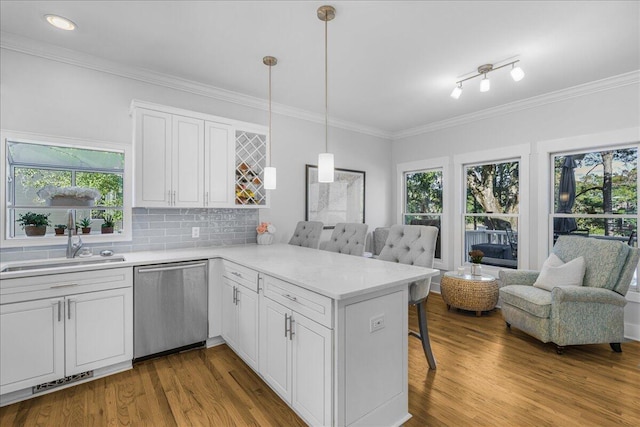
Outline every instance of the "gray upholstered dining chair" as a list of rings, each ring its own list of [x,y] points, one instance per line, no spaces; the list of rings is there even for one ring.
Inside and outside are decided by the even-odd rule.
[[[364,252],[365,244],[368,228],[368,224],[354,223],[337,223],[329,240],[320,243],[320,249],[323,250],[345,254],[358,256],[362,256]]]
[[[387,239],[378,259],[387,261],[432,268],[433,266],[438,228],[432,226],[410,225],[395,225],[390,228]],[[420,334],[410,331],[410,335],[420,338],[430,369],[436,369],[436,362],[431,347],[428,333],[426,313],[426,302],[429,295],[431,283],[431,277],[426,279],[411,283],[409,287],[409,304],[417,307]]]
[[[318,249],[320,239],[323,228],[323,223],[316,221],[299,221],[288,244],[299,246]]]

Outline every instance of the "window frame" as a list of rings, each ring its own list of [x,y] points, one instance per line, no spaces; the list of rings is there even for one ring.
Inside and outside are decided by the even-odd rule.
[[[448,157],[442,157],[430,159],[401,163],[396,165],[396,178],[398,182],[396,224],[404,224],[406,201],[405,174],[419,172],[442,171],[442,213],[438,214],[441,218],[440,227],[440,245],[441,258],[434,259],[434,268],[442,270],[449,270],[450,260],[450,237],[450,209],[449,197],[450,169],[450,161]]]
[[[2,223],[0,227],[0,239],[3,248],[16,248],[46,246],[59,246],[63,243],[59,237],[47,236],[32,238],[13,238],[9,236],[7,223],[8,217],[7,190],[6,179],[10,171],[7,164],[8,141],[46,145],[52,145],[94,150],[116,151],[124,153],[123,188],[123,227],[121,233],[107,234],[81,235],[83,242],[87,244],[132,241],[132,157],[133,153],[131,145],[127,144],[93,140],[53,136],[40,134],[24,133],[6,130],[0,130],[0,174],[3,178],[0,194],[1,201],[0,206],[2,210]]]
[[[600,133],[538,142],[537,146],[538,170],[538,188],[547,190],[538,194],[538,218],[540,222],[538,234],[537,263],[539,266],[547,258],[553,246],[553,224],[552,220],[554,183],[552,178],[553,174],[553,156],[575,152],[588,152],[619,148],[631,147],[636,146],[640,155],[640,127],[634,127]],[[640,303],[640,285],[627,292],[627,299]],[[640,210],[636,215],[636,220],[640,227]],[[640,173],[637,177],[640,185]],[[608,215],[594,215],[598,216],[610,216]]]
[[[529,265],[530,225],[529,205],[530,159],[530,144],[518,144],[501,148],[485,150],[454,155],[453,159],[454,165],[455,188],[460,192],[454,199],[455,224],[453,232],[454,248],[453,260],[456,267],[467,265],[466,257],[465,234],[466,227],[465,223],[466,209],[466,167],[474,165],[515,161],[519,162],[519,211],[518,215],[504,214],[495,214],[496,217],[505,216],[518,216],[518,269],[527,269]],[[483,265],[483,273],[498,277],[498,273],[501,268],[497,266]]]

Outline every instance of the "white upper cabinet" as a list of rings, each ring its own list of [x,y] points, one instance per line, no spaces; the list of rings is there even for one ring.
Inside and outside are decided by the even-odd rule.
[[[266,127],[180,109],[133,101],[132,106],[134,121],[135,170],[134,207],[211,207],[228,208],[245,206],[250,207],[268,207],[267,193],[264,189],[263,174],[267,159],[267,148]]]
[[[205,207],[230,207],[233,203],[233,191],[234,185],[233,181],[234,159],[235,152],[234,148],[233,133],[228,125],[206,121],[205,124],[204,153],[205,164],[209,165],[205,170],[205,199],[204,201]]]
[[[171,171],[172,193],[172,206],[179,207],[202,207],[204,203],[204,121],[181,116],[174,115],[172,121],[172,164]]]
[[[135,206],[152,207],[165,207],[170,205],[172,188],[171,184],[172,152],[172,116],[165,113],[138,108],[135,112],[135,135],[134,139],[135,153],[135,182],[134,186]]]

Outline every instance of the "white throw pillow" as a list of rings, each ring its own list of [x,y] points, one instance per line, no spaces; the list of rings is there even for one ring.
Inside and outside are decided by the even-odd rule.
[[[565,264],[559,257],[552,253],[543,264],[540,274],[535,282],[532,286],[550,291],[555,287],[582,286],[586,268],[585,259],[581,256]]]

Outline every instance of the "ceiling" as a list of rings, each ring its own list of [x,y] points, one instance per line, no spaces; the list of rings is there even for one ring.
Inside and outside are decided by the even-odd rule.
[[[0,27],[4,39],[18,36],[91,55],[131,67],[148,70],[263,99],[267,97],[267,67],[261,62],[264,55],[276,56],[279,64],[273,68],[273,103],[324,115],[324,23],[316,17],[316,9],[324,3],[336,7],[336,18],[329,23],[329,118],[353,123],[393,135],[403,131],[640,69],[640,1],[621,1],[269,1],[5,1],[0,2]],[[456,81],[473,74],[479,65],[490,63],[498,64],[517,58],[527,76],[517,84],[511,79],[507,68],[491,73],[492,91],[479,93],[480,78],[465,82],[460,100],[449,97]],[[49,26],[42,17],[48,13],[63,15],[79,25],[75,32],[65,32]]]

